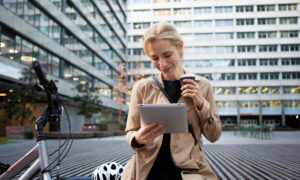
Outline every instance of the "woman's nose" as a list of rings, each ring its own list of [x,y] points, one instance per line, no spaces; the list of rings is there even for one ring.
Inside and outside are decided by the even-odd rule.
[[[167,66],[167,63],[165,59],[161,59],[160,63],[160,67],[163,68]]]

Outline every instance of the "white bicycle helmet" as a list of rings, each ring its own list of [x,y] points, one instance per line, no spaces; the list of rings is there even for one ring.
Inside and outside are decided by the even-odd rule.
[[[123,172],[123,166],[115,162],[107,162],[109,163],[105,163],[97,167],[94,171],[92,175],[93,179],[94,180],[120,180]]]

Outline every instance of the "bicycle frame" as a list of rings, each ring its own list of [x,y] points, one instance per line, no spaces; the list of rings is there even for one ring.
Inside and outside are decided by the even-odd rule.
[[[41,173],[43,180],[51,180],[51,174],[49,168],[49,158],[47,150],[46,139],[45,134],[44,136],[43,130],[46,124],[50,122],[54,123],[57,130],[60,128],[60,116],[62,112],[59,104],[57,88],[53,80],[48,81],[44,75],[38,61],[33,61],[32,65],[39,79],[41,85],[43,86],[47,96],[48,105],[43,112],[41,116],[37,119],[35,123],[35,127],[37,132],[37,142],[36,146],[23,156],[0,176],[0,180],[9,180],[13,178],[21,171],[29,165],[31,166],[20,176],[19,180],[24,180],[31,179],[37,172],[41,171]],[[77,179],[87,180],[91,180],[91,177],[77,176],[72,177],[62,178],[64,180],[73,180]],[[56,97],[52,99],[52,95],[56,95]]]
[[[51,176],[49,171],[47,171],[49,164],[49,160],[46,143],[46,139],[43,130],[45,126],[48,122],[60,123],[60,113],[59,109],[58,100],[53,101],[52,94],[57,94],[57,88],[54,81],[48,81],[45,76],[38,61],[32,61],[32,65],[39,79],[40,83],[44,88],[44,90],[47,96],[48,105],[43,112],[41,116],[37,119],[35,123],[35,127],[37,132],[37,145],[15,163],[7,170],[0,176],[0,180],[6,180],[10,179],[14,177],[29,164],[32,163],[32,165],[23,173],[19,179],[24,180],[30,179],[34,175],[39,171],[42,171],[42,175],[44,180],[51,180]]]
[[[25,180],[29,179],[35,175],[38,171],[42,170],[48,166],[49,162],[47,148],[45,139],[37,142],[37,145],[15,163],[5,172],[0,176],[0,180],[6,180],[11,179],[14,177],[28,165],[32,162],[34,163],[22,174],[19,179],[21,180]],[[51,177],[50,172],[44,171],[46,172],[42,172],[43,179],[46,180],[51,180]]]

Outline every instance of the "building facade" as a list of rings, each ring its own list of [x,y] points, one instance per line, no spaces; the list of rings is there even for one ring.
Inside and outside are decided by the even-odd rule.
[[[246,0],[242,1],[236,0],[225,1],[215,0],[129,0],[127,9],[128,15],[128,71],[130,71],[129,80],[136,80],[157,73],[150,60],[143,52],[142,45],[144,32],[151,24],[161,21],[169,22],[177,28],[184,42],[184,49],[183,66],[187,72],[203,76],[210,80],[214,88],[215,99],[223,126],[231,126],[243,124],[251,124],[300,127],[299,119],[300,109],[300,20],[300,2],[296,0],[270,0],[266,1],[256,0]]]
[[[125,119],[127,111],[126,103],[121,100],[126,96],[126,92],[123,87],[122,77],[125,70],[127,45],[126,42],[127,33],[126,28],[126,1],[122,0],[50,0],[45,0],[41,1],[35,0],[0,0],[0,75],[1,87],[8,86],[17,81],[23,68],[30,66],[32,61],[39,61],[43,69],[51,79],[59,79],[58,86],[60,95],[67,99],[77,94],[76,85],[88,83],[96,89],[104,107],[105,111],[94,117],[92,123],[96,123],[102,120],[114,120],[118,119],[118,112],[122,111]],[[67,108],[70,111],[72,128],[75,131],[81,131],[81,127],[85,123],[82,117],[75,114],[78,110],[74,105]]]

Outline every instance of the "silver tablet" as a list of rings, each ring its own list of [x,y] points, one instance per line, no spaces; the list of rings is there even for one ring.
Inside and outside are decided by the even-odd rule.
[[[142,121],[146,124],[150,124],[148,123],[154,122],[157,124],[162,124],[167,133],[188,133],[188,125],[187,121],[186,108],[184,103],[175,103],[173,104],[138,104],[137,107],[139,111]]]

